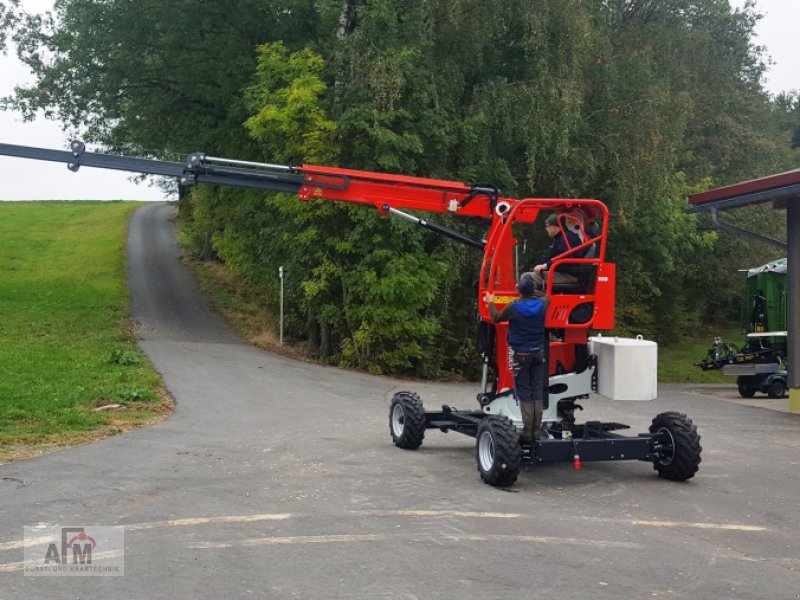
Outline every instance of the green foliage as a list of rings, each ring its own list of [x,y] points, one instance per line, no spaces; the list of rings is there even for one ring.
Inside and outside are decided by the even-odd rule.
[[[19,0],[8,0],[6,1],[0,1],[0,51],[5,51],[8,32],[14,28],[18,23],[20,17],[17,11],[19,4]]]
[[[136,353],[119,349],[113,349],[108,360],[109,364],[127,366],[138,365],[142,363],[142,359],[140,355]]]
[[[275,160],[292,164],[305,162],[316,163],[328,163],[336,156],[336,150],[333,142],[337,124],[327,118],[318,100],[327,87],[320,77],[324,62],[322,58],[307,49],[290,54],[281,42],[263,45],[258,48],[258,65],[254,83],[245,89],[245,103],[252,116],[244,122],[251,136],[263,144],[267,154]]]
[[[125,147],[148,153],[178,153],[181,159],[192,151],[248,155],[254,151],[241,125],[247,115],[239,92],[257,67],[253,49],[261,43],[291,35],[303,26],[304,7],[293,4],[291,13],[280,3],[245,0],[233,4],[207,0],[198,0],[189,7],[156,0],[91,2],[64,0],[56,2],[54,15],[27,18],[14,32],[20,56],[38,79],[33,86],[18,88],[10,105],[32,117],[39,108],[61,120],[67,126],[81,130],[83,139],[100,142],[115,150]]]

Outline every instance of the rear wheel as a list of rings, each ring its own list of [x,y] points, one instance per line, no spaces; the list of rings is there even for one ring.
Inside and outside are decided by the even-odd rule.
[[[390,432],[394,444],[398,447],[412,450],[418,448],[423,442],[425,430],[425,412],[419,396],[415,393],[403,391],[395,394],[391,403],[389,415]]]
[[[665,412],[658,415],[654,418],[649,430],[657,439],[655,454],[654,466],[660,477],[675,481],[684,481],[693,477],[698,470],[701,457],[702,448],[700,444],[700,437],[692,420],[683,413],[673,412]]]
[[[490,485],[498,487],[509,487],[516,481],[520,468],[522,453],[517,430],[509,419],[499,416],[490,416],[483,419],[479,425],[476,437],[476,457],[477,467],[483,481]]]

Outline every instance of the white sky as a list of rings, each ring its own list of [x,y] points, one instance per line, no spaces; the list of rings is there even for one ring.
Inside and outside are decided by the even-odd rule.
[[[101,199],[164,200],[161,190],[146,183],[134,184],[125,173],[85,167],[73,174],[63,164],[6,157],[0,157],[0,200],[45,199]],[[800,90],[800,37],[794,33],[800,20],[800,0],[757,0],[758,11],[765,15],[757,27],[758,43],[766,47],[775,64],[769,68],[766,85],[773,95],[783,91]],[[68,140],[57,123],[40,118],[32,122],[24,123],[18,114],[0,110],[0,143],[14,144],[66,150]],[[23,65],[16,60],[12,50],[6,56],[0,55],[0,96],[11,95],[14,86],[30,82],[32,78]],[[52,8],[52,0],[23,0],[21,4],[30,12],[43,12]],[[745,0],[731,0],[732,6],[741,7]]]
[[[0,200],[21,200],[76,199],[109,200],[117,199],[157,201],[167,199],[159,187],[150,186],[147,181],[137,184],[130,180],[133,174],[117,171],[83,167],[76,173],[69,171],[65,164],[0,156]],[[19,113],[0,110],[0,143],[56,149],[67,149],[69,140],[59,124],[41,117],[31,122],[23,122]],[[14,49],[10,48],[5,56],[0,53],[0,96],[10,95],[15,85],[25,84],[34,81],[26,67],[16,59]],[[22,0],[21,5],[29,12],[41,13],[52,9],[53,0]]]

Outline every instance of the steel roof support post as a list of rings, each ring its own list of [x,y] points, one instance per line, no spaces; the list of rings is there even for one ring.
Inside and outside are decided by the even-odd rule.
[[[788,310],[788,330],[787,334],[789,406],[789,412],[800,413],[800,290],[800,201],[787,202],[787,243],[788,247],[787,260],[788,288],[789,293]]]

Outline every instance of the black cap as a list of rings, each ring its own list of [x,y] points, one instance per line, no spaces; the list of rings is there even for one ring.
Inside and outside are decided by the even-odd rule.
[[[528,296],[533,295],[536,290],[536,286],[534,278],[532,273],[528,272],[522,274],[519,279],[517,286],[519,293],[523,296]]]

